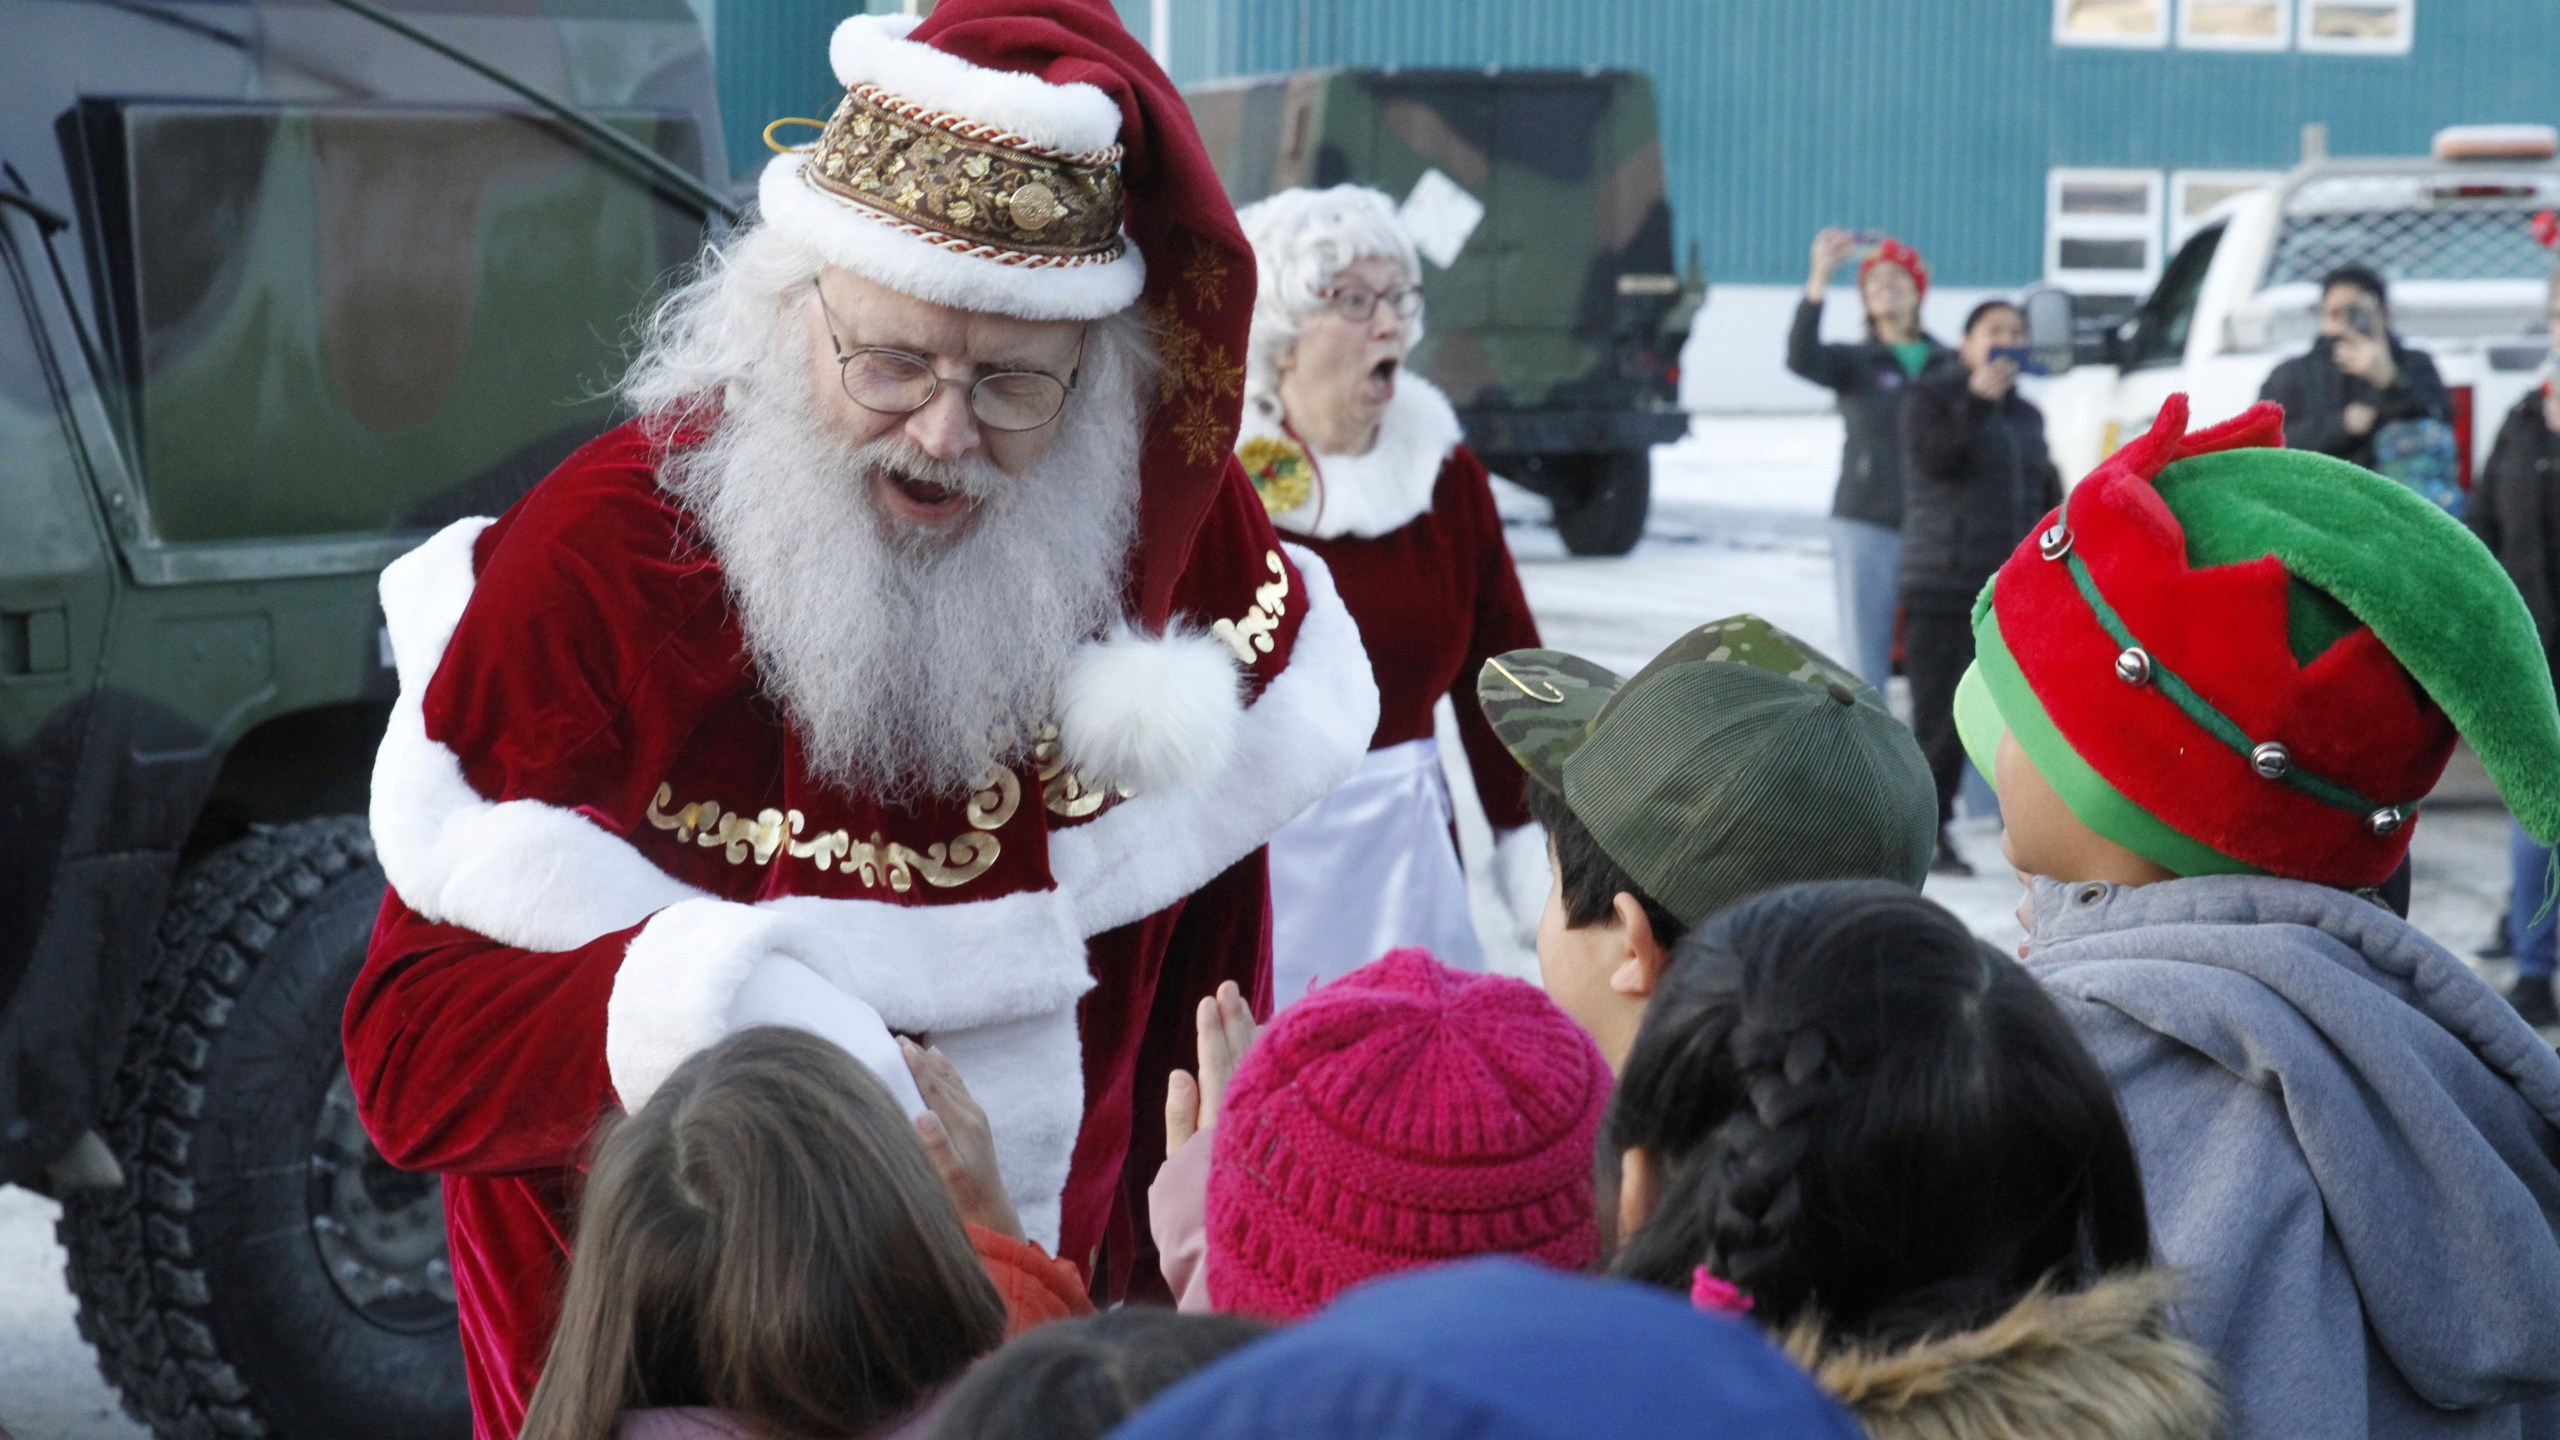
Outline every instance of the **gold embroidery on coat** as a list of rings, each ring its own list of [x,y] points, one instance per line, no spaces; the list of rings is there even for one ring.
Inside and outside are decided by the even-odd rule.
[[[1274,648],[1273,633],[1287,612],[1286,599],[1290,592],[1288,575],[1280,552],[1266,551],[1266,565],[1275,578],[1256,588],[1254,604],[1243,617],[1233,620],[1221,619],[1210,625],[1210,633],[1228,646],[1242,664],[1251,665],[1259,654],[1270,654]]]
[[[843,829],[821,832],[802,840],[807,824],[803,811],[765,809],[752,818],[726,810],[716,801],[692,802],[672,811],[673,787],[663,782],[644,815],[653,828],[673,832],[676,841],[719,850],[730,864],[767,864],[780,855],[811,861],[820,871],[840,871],[875,889],[884,883],[899,894],[911,891],[918,875],[935,888],[954,888],[980,877],[995,864],[1002,851],[997,831],[1017,814],[1023,793],[1020,777],[1009,767],[993,767],[971,798],[965,815],[973,830],[919,850],[873,833],[866,841]]]
[[[1036,777],[1042,784],[1043,803],[1051,813],[1067,819],[1080,819],[1095,814],[1117,798],[1132,798],[1134,790],[1097,783],[1067,766],[1056,726],[1045,724],[1036,729],[1032,754]]]

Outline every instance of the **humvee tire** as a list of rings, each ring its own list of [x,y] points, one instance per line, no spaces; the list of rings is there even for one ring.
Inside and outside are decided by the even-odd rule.
[[[338,1028],[385,886],[361,818],[333,817],[268,828],[211,854],[184,873],[159,927],[158,944],[102,1129],[124,1173],[121,1188],[67,1193],[60,1227],[81,1330],[132,1415],[160,1436],[325,1437],[444,1440],[472,1430],[435,1177],[393,1171],[366,1141],[353,1109]]]
[[[1554,523],[1569,553],[1578,556],[1621,556],[1630,552],[1642,537],[1649,508],[1650,456],[1645,450],[1574,456],[1567,464],[1568,483],[1553,502]]]

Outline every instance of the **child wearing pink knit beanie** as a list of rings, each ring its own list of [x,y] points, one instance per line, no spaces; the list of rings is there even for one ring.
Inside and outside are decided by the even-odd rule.
[[[1585,1268],[1598,1256],[1593,1195],[1594,1141],[1612,1087],[1609,1069],[1590,1037],[1538,988],[1514,979],[1449,970],[1422,950],[1400,950],[1312,992],[1257,1038],[1241,998],[1223,991],[1201,1005],[1202,1078],[1177,1073],[1168,1100],[1169,1159],[1150,1191],[1151,1221],[1169,1282],[1184,1307],[1299,1319],[1365,1279],[1477,1255],[1508,1252],[1567,1270]]]

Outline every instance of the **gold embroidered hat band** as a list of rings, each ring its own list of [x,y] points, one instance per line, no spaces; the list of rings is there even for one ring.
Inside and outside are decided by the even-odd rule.
[[[827,121],[784,120],[767,127],[767,143],[783,153],[768,162],[758,188],[763,222],[816,250],[828,262],[915,298],[958,308],[1034,320],[1103,318],[1133,305],[1144,288],[1145,260],[1126,234],[1120,102],[1082,81],[1055,83],[1033,73],[991,69],[909,36],[916,22],[906,17],[862,15],[837,27],[829,57],[844,96]],[[794,123],[820,130],[813,145],[785,149],[772,132]]]
[[[1090,265],[1119,259],[1124,252],[1118,144],[1085,153],[1061,153],[995,127],[923,106],[867,82],[850,88],[799,170],[803,184],[867,209],[916,237],[959,253],[1030,267]]]

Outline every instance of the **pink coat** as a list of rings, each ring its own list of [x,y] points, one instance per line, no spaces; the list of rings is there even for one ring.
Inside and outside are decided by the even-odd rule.
[[[1177,1301],[1177,1309],[1188,1314],[1213,1312],[1206,1279],[1206,1235],[1205,1212],[1211,1153],[1211,1131],[1197,1132],[1163,1164],[1148,1191],[1150,1228],[1159,1251],[1162,1274]]]

